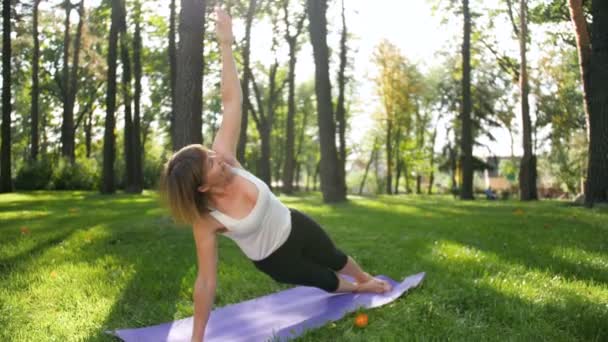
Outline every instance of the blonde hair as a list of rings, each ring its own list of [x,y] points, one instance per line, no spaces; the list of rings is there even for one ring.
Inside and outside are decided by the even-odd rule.
[[[192,224],[204,213],[209,212],[207,195],[198,191],[197,188],[204,185],[206,170],[207,149],[199,144],[192,144],[186,146],[175,152],[172,156],[165,164],[161,173],[160,188],[161,199],[164,203],[169,208],[174,219],[177,223]]]

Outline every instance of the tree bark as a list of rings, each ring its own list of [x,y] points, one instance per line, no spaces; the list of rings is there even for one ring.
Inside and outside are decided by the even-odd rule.
[[[599,202],[608,202],[608,93],[606,89],[608,89],[608,2],[596,0],[592,2],[592,11],[593,21],[592,25],[591,44],[592,48],[589,72],[589,111],[588,120],[589,154],[587,177],[585,188],[585,204],[590,207]]]
[[[321,157],[320,166],[321,186],[324,202],[328,203],[346,201],[346,190],[345,181],[340,170],[340,165],[337,154],[335,138],[335,130],[329,73],[329,53],[327,43],[327,22],[326,18],[327,0],[307,0],[309,21],[309,27],[315,63],[315,88],[317,104]]]
[[[92,117],[93,111],[89,111],[91,112],[88,112],[85,118],[84,126],[85,138],[86,158],[90,158],[91,157],[91,153],[92,131]]]
[[[62,125],[62,156],[69,158],[70,162],[75,162],[75,141],[74,118],[74,108],[76,96],[78,88],[78,77],[79,59],[82,31],[84,20],[84,1],[82,0],[78,6],[79,21],[77,26],[76,35],[74,42],[74,49],[72,57],[72,65],[71,72],[68,63],[69,56],[70,32],[70,27],[69,16],[71,12],[71,4],[69,0],[66,0],[66,13],[64,42],[67,46],[64,47],[64,107]]]
[[[135,181],[135,161],[134,140],[131,91],[132,76],[131,71],[131,60],[129,52],[128,35],[126,21],[126,8],[123,1],[121,24],[120,39],[120,46],[122,66],[122,88],[124,112],[124,136],[123,143],[125,163],[125,192],[130,193],[136,192]]]
[[[11,10],[11,0],[3,0],[3,6],[2,10],[3,20],[3,34],[2,57],[2,80],[3,84],[2,89],[2,125],[1,130],[2,138],[0,172],[0,193],[12,192],[11,157],[11,111],[12,111],[11,96],[11,18],[10,14]]]
[[[464,36],[462,49],[463,65],[462,90],[463,91],[462,118],[461,156],[462,174],[463,181],[460,191],[460,198],[464,200],[470,200],[474,199],[473,192],[473,178],[472,155],[473,146],[472,127],[471,113],[472,109],[471,96],[471,19],[469,5],[469,0],[463,0],[464,26]]]
[[[115,193],[114,164],[116,155],[115,148],[115,116],[116,94],[116,69],[118,33],[120,29],[121,7],[121,0],[112,0],[112,5],[111,24],[109,38],[109,44],[107,64],[108,65],[107,84],[105,130],[104,135],[103,182],[102,180],[101,192],[107,194]]]
[[[536,184],[536,157],[534,154],[532,143],[532,129],[529,104],[529,88],[527,66],[527,40],[528,36],[527,19],[527,0],[520,0],[520,27],[519,31],[520,49],[520,56],[521,60],[520,67],[521,108],[522,112],[523,128],[523,144],[524,154],[521,163],[519,176],[520,192],[520,199],[525,201],[538,199]]]
[[[347,59],[347,29],[346,24],[344,0],[340,1],[342,6],[341,12],[342,26],[342,30],[340,44],[340,63],[338,77],[339,92],[336,113],[336,118],[338,131],[339,149],[338,151],[339,155],[341,178],[345,179],[346,145],[345,139],[346,127],[346,119],[345,96],[346,80],[345,73],[348,60]]]
[[[33,44],[34,42],[32,57],[32,85],[31,96],[32,100],[31,107],[31,144],[30,159],[35,161],[38,157],[39,149],[39,97],[40,93],[39,82],[39,65],[40,51],[38,25],[38,11],[40,0],[34,0],[33,7]]]
[[[176,0],[171,0],[170,3],[169,30],[169,44],[168,49],[169,65],[170,87],[171,95],[170,130],[172,145],[176,141],[176,137],[174,135],[176,130],[175,126],[176,114],[176,73],[177,68],[176,35]]]
[[[237,160],[244,162],[247,142],[247,133],[249,117],[249,110],[251,106],[249,97],[250,69],[250,57],[251,35],[252,22],[255,15],[258,3],[257,0],[249,0],[249,4],[245,24],[245,38],[242,53],[243,62],[242,91],[243,96],[242,111],[242,115],[240,135],[237,147]]]
[[[202,85],[203,51],[204,15],[206,6],[204,0],[182,0],[181,5],[179,28],[179,44],[177,52],[176,84],[175,123],[173,133],[173,150],[176,151],[189,144],[199,144],[203,142],[202,131]]]
[[[70,95],[69,60],[70,34],[70,15],[72,8],[70,0],[64,0],[65,17],[64,24],[64,31],[63,54],[62,58],[63,62],[62,79],[62,95],[63,109],[61,131],[61,150],[62,156],[71,159],[71,154],[70,137],[73,125],[73,117],[71,119],[69,101],[71,97]]]
[[[286,127],[286,135],[285,160],[283,174],[283,191],[288,194],[293,193],[293,178],[296,161],[294,153],[295,145],[295,68],[297,60],[298,44],[298,38],[302,31],[305,17],[305,14],[302,14],[298,21],[295,34],[291,34],[290,27],[288,7],[289,0],[284,0],[283,7],[285,16],[284,20],[287,30],[285,37],[289,47],[289,60],[288,83],[288,109]]]
[[[134,72],[135,80],[134,103],[133,138],[134,164],[134,193],[141,193],[143,189],[143,161],[146,156],[142,153],[141,134],[141,106],[140,102],[142,90],[141,82],[142,76],[141,49],[142,44],[141,31],[141,3],[137,0],[135,7],[135,21],[134,52]]]
[[[372,164],[375,159],[375,155],[377,154],[377,139],[378,141],[377,137],[374,141],[373,147],[367,164],[366,165],[365,171],[361,182],[360,185],[358,194],[362,196],[363,188],[364,187],[368,174],[369,170]]]
[[[386,141],[385,145],[386,151],[387,164],[386,177],[386,194],[392,194],[392,181],[393,159],[393,151],[392,140],[393,136],[392,131],[393,122],[390,117],[393,113],[386,113],[389,117],[387,124]]]
[[[400,178],[402,173],[403,167],[403,162],[402,160],[398,160],[397,162],[397,166],[395,179],[394,194],[399,194],[399,186]]]

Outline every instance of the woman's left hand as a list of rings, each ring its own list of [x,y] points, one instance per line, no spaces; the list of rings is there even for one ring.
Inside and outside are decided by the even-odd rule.
[[[226,11],[219,7],[215,7],[216,23],[216,33],[218,40],[220,44],[226,44],[231,45],[234,41],[234,36],[232,30],[232,20],[230,16]]]

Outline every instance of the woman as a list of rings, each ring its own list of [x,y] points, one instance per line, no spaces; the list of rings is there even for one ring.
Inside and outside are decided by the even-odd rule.
[[[224,110],[222,123],[210,150],[196,144],[187,146],[176,152],[164,166],[161,183],[161,192],[177,221],[192,224],[198,260],[198,274],[194,287],[194,315],[193,340],[201,342],[214,298],[216,286],[217,248],[216,240],[219,233],[234,240],[241,249],[257,268],[279,282],[317,287],[329,292],[365,292],[382,293],[391,290],[388,283],[372,277],[361,269],[353,259],[337,249],[322,228],[307,216],[282,204],[262,181],[243,169],[235,157],[241,122],[242,93],[231,48],[233,41],[231,18],[223,10],[216,8],[216,27],[222,60],[221,93]],[[355,283],[338,276],[336,272],[354,277]]]

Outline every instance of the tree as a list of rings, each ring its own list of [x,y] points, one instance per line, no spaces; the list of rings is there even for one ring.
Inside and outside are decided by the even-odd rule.
[[[345,95],[346,84],[347,80],[345,75],[347,63],[347,37],[348,33],[346,23],[344,0],[341,0],[341,11],[342,29],[340,41],[340,61],[338,75],[338,98],[336,108],[336,118],[338,133],[339,148],[338,153],[340,164],[340,170],[342,173],[341,177],[345,179],[346,147],[346,141],[345,137],[346,133],[346,118]]]
[[[115,192],[114,169],[114,162],[116,157],[115,146],[115,117],[116,95],[116,68],[117,52],[118,34],[121,29],[122,5],[120,0],[112,0],[111,17],[107,63],[108,69],[107,76],[106,111],[104,136],[103,157],[103,169],[101,191],[103,193],[110,194]]]
[[[169,45],[168,49],[169,65],[170,91],[171,108],[170,117],[170,126],[171,140],[172,144],[176,141],[176,137],[174,135],[175,131],[174,127],[176,118],[176,69],[177,71],[176,31],[175,27],[176,23],[176,0],[171,0],[170,3],[169,30]]]
[[[133,131],[132,100],[131,95],[132,72],[131,69],[131,58],[129,52],[129,40],[127,28],[126,11],[125,3],[123,1],[121,13],[120,47],[122,67],[122,87],[124,115],[124,136],[123,143],[125,163],[125,191],[131,193],[135,193],[139,192],[136,185],[135,164],[136,156],[134,146],[136,137]]]
[[[346,201],[346,188],[345,179],[340,175],[344,174],[340,169],[340,164],[337,153],[335,138],[335,130],[329,73],[329,53],[327,43],[327,22],[326,18],[327,0],[307,0],[307,9],[309,20],[309,29],[315,63],[315,90],[316,94],[321,155],[320,167],[321,185],[324,201],[328,203]]]
[[[520,70],[519,75],[520,79],[521,99],[521,105],[523,128],[523,148],[524,154],[521,161],[519,176],[520,196],[521,200],[538,200],[536,183],[537,179],[537,161],[533,151],[532,136],[532,127],[530,115],[529,98],[529,88],[527,62],[528,18],[527,0],[520,0],[519,30],[515,29],[516,25],[514,24],[515,35],[519,37],[520,53]],[[511,14],[511,0],[507,0],[509,7],[509,11]]]
[[[66,13],[65,24],[63,62],[63,99],[64,103],[61,134],[62,152],[63,156],[70,159],[71,163],[75,161],[74,111],[74,107],[78,85],[78,75],[79,61],[82,31],[84,22],[84,0],[81,1],[78,7],[79,20],[74,41],[74,49],[72,57],[72,66],[71,71],[68,63],[69,57],[70,35],[70,14],[73,6],[70,0],[65,0],[64,4]]]
[[[296,159],[294,155],[295,143],[295,112],[296,108],[295,99],[295,68],[297,60],[297,53],[299,49],[298,39],[303,30],[303,26],[306,15],[305,11],[296,18],[295,28],[295,32],[292,32],[289,11],[289,0],[284,0],[283,4],[284,18],[284,23],[286,27],[285,38],[289,47],[289,69],[287,78],[288,82],[288,108],[286,128],[286,133],[285,160],[283,174],[283,191],[288,194],[293,193],[293,181],[296,164]]]
[[[206,8],[204,0],[182,0],[179,22],[179,44],[177,52],[177,57],[175,103],[175,121],[172,128],[173,146],[174,152],[182,147],[194,143],[202,143],[202,84],[203,50],[204,21]]]
[[[583,83],[583,94],[587,119],[587,133],[589,142],[587,176],[585,184],[585,202],[588,207],[597,202],[608,202],[608,145],[606,138],[608,134],[608,96],[605,91],[608,84],[608,43],[606,37],[608,33],[608,4],[604,1],[593,1],[591,5],[593,20],[591,27],[591,40],[587,30],[587,23],[583,14],[582,1],[578,0],[569,0],[570,11],[575,30]]]
[[[464,200],[474,199],[473,192],[473,164],[472,153],[473,147],[472,128],[471,113],[472,109],[471,94],[471,16],[469,6],[469,0],[463,0],[464,29],[462,51],[462,62],[463,66],[462,73],[462,103],[461,122],[462,120],[461,147],[462,185],[460,192],[460,198]]]
[[[0,193],[12,192],[11,161],[11,113],[12,109],[11,104],[11,14],[11,0],[4,0],[2,9],[3,21],[2,63],[3,67],[2,77],[3,79],[2,104],[2,126],[1,128],[2,140],[0,168]]]
[[[249,0],[245,23],[245,35],[242,52],[243,65],[242,88],[243,97],[242,110],[242,115],[240,135],[237,147],[237,159],[243,163],[245,160],[245,153],[247,141],[247,131],[249,114],[249,110],[251,107],[249,96],[249,87],[251,71],[250,60],[251,34],[252,23],[258,6],[258,0]]]
[[[385,136],[384,140],[386,159],[386,193],[393,194],[393,172],[396,165],[397,176],[394,180],[396,189],[402,171],[407,172],[407,166],[403,157],[405,146],[409,144],[414,130],[413,124],[414,120],[413,116],[416,111],[414,96],[416,92],[415,78],[416,71],[414,66],[409,63],[396,46],[385,40],[378,45],[374,55],[374,61],[378,68],[378,74],[375,80],[377,91],[382,103],[382,112],[379,117],[378,125]],[[408,180],[406,176],[406,184]]]
[[[134,192],[139,193],[143,190],[143,160],[145,156],[142,152],[141,133],[141,107],[140,102],[142,90],[141,82],[142,76],[142,70],[141,51],[142,47],[141,28],[141,5],[139,0],[135,2],[135,11],[134,15],[135,27],[135,33],[133,45],[134,55],[134,72],[135,80],[134,103],[134,109],[133,130],[132,134],[133,138],[134,168],[134,181],[133,188]]]
[[[38,11],[40,0],[34,0],[33,6],[32,31],[34,46],[32,57],[32,68],[31,113],[31,149],[30,160],[37,160],[39,149],[39,97],[40,93],[39,80],[39,63],[40,53],[38,27]]]

